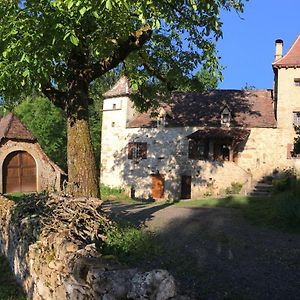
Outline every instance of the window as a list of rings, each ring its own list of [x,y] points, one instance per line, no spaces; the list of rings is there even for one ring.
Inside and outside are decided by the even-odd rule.
[[[209,146],[208,141],[203,141],[205,140],[200,141],[196,140],[190,140],[189,143],[189,152],[188,157],[191,159],[200,159],[205,160],[203,159],[208,159],[208,152]]]
[[[158,117],[157,120],[157,127],[162,127],[166,126],[166,121],[165,116],[161,116],[163,117]]]
[[[294,126],[300,126],[300,112],[293,112],[293,122]]]
[[[296,86],[300,86],[300,78],[294,78],[294,85]]]
[[[116,104],[114,102],[113,107],[114,111],[116,108]]]
[[[146,159],[147,157],[147,143],[137,142],[131,142],[129,143],[128,144],[128,159]]]
[[[221,125],[229,126],[230,124],[231,118],[231,114],[229,109],[227,108],[229,107],[226,107],[222,110],[221,115]]]

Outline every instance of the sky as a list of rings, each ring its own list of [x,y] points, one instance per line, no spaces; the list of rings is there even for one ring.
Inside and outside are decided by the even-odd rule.
[[[245,4],[244,13],[239,15],[235,11],[221,13],[221,18],[223,25],[223,39],[217,42],[218,55],[221,57],[220,63],[226,68],[223,72],[224,80],[219,84],[219,88],[224,89],[240,89],[246,86],[253,86],[257,89],[265,89],[273,87],[273,71],[271,65],[274,59],[275,51],[275,39],[283,39],[283,53],[285,54],[296,39],[300,32],[300,19],[299,15],[300,9],[300,0],[250,0]]]

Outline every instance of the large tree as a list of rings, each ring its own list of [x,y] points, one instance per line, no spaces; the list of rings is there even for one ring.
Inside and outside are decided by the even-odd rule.
[[[54,105],[63,109],[67,117],[68,155],[68,171],[70,186],[76,195],[97,196],[99,192],[95,160],[88,126],[89,106],[92,100],[89,95],[89,87],[96,80],[111,70],[121,65],[131,80],[133,91],[145,97],[135,97],[136,103],[145,110],[151,104],[150,97],[153,91],[178,89],[189,84],[194,70],[201,64],[212,70],[219,70],[215,50],[214,41],[222,35],[219,13],[221,9],[241,11],[243,7],[242,0],[159,0],[155,1],[123,0],[7,0],[0,4],[0,34],[1,38],[0,49],[0,87],[2,96],[13,97],[21,91],[36,89],[40,90],[51,100]]]

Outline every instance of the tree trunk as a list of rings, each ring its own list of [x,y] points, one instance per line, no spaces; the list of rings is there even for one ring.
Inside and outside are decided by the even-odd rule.
[[[78,89],[68,101],[67,116],[67,139],[68,173],[69,191],[75,196],[99,197],[99,188],[95,157],[91,139],[89,127],[88,98],[88,93],[87,89]]]

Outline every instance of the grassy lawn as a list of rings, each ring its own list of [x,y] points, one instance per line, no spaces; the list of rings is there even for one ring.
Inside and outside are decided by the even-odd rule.
[[[134,200],[124,194],[124,192],[120,189],[106,187],[102,186],[101,191],[102,199],[130,204],[160,205],[166,203],[180,207],[219,207],[236,208],[241,210],[245,218],[251,223],[258,226],[282,230],[292,232],[300,232],[300,184],[298,183],[286,190],[278,192],[270,197],[260,197],[234,196],[228,196],[221,198],[212,198],[214,197],[191,200],[187,200],[160,202],[143,202]]]
[[[7,260],[2,256],[0,256],[0,299],[3,300],[25,300],[26,298],[20,287],[16,282],[12,273],[9,267]]]

